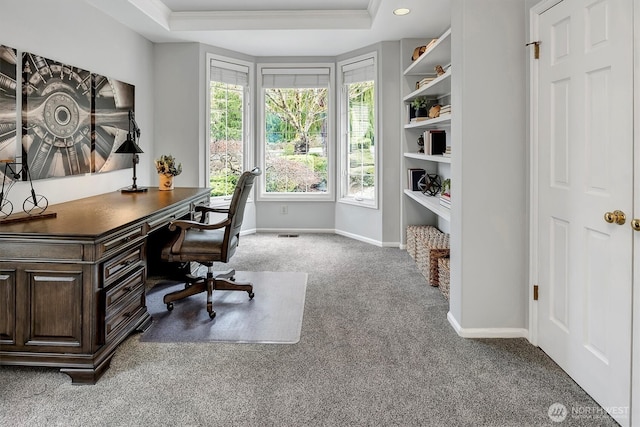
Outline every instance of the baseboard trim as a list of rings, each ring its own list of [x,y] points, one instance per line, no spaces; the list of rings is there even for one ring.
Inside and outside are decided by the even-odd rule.
[[[258,228],[251,230],[251,233],[261,232],[268,233],[273,233],[300,234],[305,233],[312,234],[310,233],[332,234],[336,234],[366,243],[380,247],[400,247],[400,242],[383,242],[365,237],[363,236],[335,229],[312,229],[302,228],[298,229],[294,228]],[[241,235],[245,234],[243,231]]]
[[[312,234],[310,233],[319,234],[335,234],[335,230],[331,229],[318,229],[296,228],[256,228],[256,232],[273,233],[300,234],[305,233]]]
[[[359,241],[363,242],[379,247],[383,247],[383,243],[377,240],[372,239],[362,236],[347,232],[340,230],[335,230],[335,234],[350,238]]]
[[[458,335],[464,338],[528,338],[528,330],[523,328],[462,328],[454,317],[452,313],[448,311],[447,318],[449,322]]]

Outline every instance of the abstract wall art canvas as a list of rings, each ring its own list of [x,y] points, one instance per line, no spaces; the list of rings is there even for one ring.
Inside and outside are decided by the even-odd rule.
[[[93,78],[92,111],[94,118],[94,139],[92,149],[92,172],[106,172],[131,167],[131,156],[113,153],[126,139],[129,128],[128,111],[134,111],[135,86],[94,73]]]
[[[84,174],[91,171],[91,72],[37,55],[26,52],[22,56],[23,86],[22,111],[22,142],[24,155],[23,162],[27,162],[32,178],[37,179]]]
[[[6,46],[0,45],[0,159],[15,159],[17,147],[17,74],[17,53],[15,49]],[[2,170],[0,170],[0,178],[2,175]]]
[[[23,86],[22,109],[22,138],[23,160],[28,166],[32,179],[40,179],[110,171],[131,167],[131,157],[113,153],[126,138],[128,130],[128,112],[134,109],[134,86],[104,76],[31,53],[25,52],[22,56],[22,76]]]

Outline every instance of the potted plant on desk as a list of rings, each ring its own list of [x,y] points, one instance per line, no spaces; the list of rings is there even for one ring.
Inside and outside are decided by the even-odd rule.
[[[174,186],[173,182],[173,178],[178,175],[182,172],[182,167],[181,163],[177,164],[175,158],[171,155],[162,155],[160,158],[155,160],[156,169],[159,175],[159,190],[173,190]]]

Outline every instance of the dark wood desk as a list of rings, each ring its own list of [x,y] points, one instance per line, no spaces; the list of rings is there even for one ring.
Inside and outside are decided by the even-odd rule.
[[[124,194],[114,192],[50,206],[47,210],[57,212],[56,218],[0,225],[0,365],[17,365],[57,367],[70,376],[74,384],[94,384],[108,367],[115,349],[131,332],[149,327],[151,320],[146,308],[145,285],[148,270],[147,245],[150,234],[162,230],[172,219],[189,217],[195,204],[209,201],[209,189],[205,188],[177,188],[170,192],[151,189],[146,193]]]

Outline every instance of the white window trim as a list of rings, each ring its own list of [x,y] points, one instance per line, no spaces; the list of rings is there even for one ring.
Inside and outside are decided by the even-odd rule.
[[[254,115],[252,109],[253,86],[255,71],[255,63],[211,53],[206,53],[206,59],[205,88],[206,88],[204,125],[205,129],[204,136],[205,140],[202,148],[201,157],[204,163],[203,168],[204,172],[202,186],[208,188],[209,184],[210,170],[209,166],[210,150],[209,137],[210,139],[210,123],[211,95],[210,91],[211,65],[211,60],[217,60],[248,68],[248,82],[243,99],[244,106],[243,127],[243,171],[251,170],[254,166],[255,156],[255,150],[252,136],[253,132],[253,119]],[[232,195],[222,196],[211,197],[211,204],[218,206],[228,205],[231,201]],[[247,202],[253,202],[251,194]]]
[[[339,188],[338,202],[366,208],[375,209],[379,209],[380,191],[379,180],[381,168],[380,153],[381,147],[379,112],[380,98],[379,81],[378,56],[376,51],[338,62],[338,70],[337,74],[339,98],[338,102],[337,115],[339,122],[339,139],[338,144],[340,151],[338,158],[338,166],[340,171],[339,182],[336,187]],[[375,192],[375,196],[374,200],[367,199],[359,200],[352,196],[347,196],[348,177],[347,173],[348,157],[348,152],[347,123],[346,119],[344,97],[343,68],[356,63],[367,60],[373,58],[375,71],[374,84],[374,95],[375,103],[374,107],[375,127],[375,142],[374,146],[375,164],[375,174],[374,178]]]
[[[257,68],[257,96],[258,122],[256,150],[257,160],[260,168],[263,172],[258,181],[256,195],[258,201],[335,201],[336,143],[335,132],[336,112],[335,89],[335,63],[258,63]],[[328,106],[327,151],[328,160],[327,173],[327,191],[323,193],[268,193],[264,192],[265,184],[265,148],[264,144],[265,136],[265,100],[262,82],[263,69],[274,69],[289,69],[297,71],[301,69],[329,68]]]

